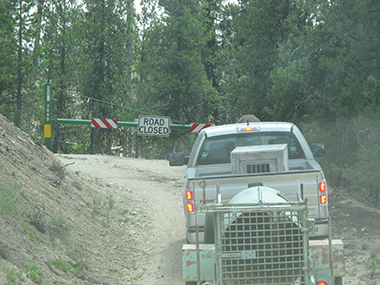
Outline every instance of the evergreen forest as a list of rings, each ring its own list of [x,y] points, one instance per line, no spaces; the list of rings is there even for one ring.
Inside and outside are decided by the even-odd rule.
[[[0,112],[22,130],[36,137],[43,143],[45,83],[53,85],[53,118],[82,119],[109,118],[132,123],[139,115],[169,116],[175,124],[210,123],[217,125],[236,122],[242,115],[253,113],[263,121],[293,121],[304,133],[308,141],[326,143],[327,156],[319,160],[331,186],[344,187],[373,203],[380,203],[380,4],[374,0],[146,0],[137,3],[132,0],[0,0]],[[111,146],[123,146],[125,156],[163,159],[174,150],[188,152],[197,135],[174,129],[169,138],[137,136],[134,128],[120,128],[116,130],[98,129],[82,126],[53,124],[53,151],[63,153],[97,153],[112,154]]]

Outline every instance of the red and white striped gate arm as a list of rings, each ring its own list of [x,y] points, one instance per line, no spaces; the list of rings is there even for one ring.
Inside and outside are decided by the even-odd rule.
[[[92,118],[92,122],[91,127],[98,128],[105,128],[116,129],[118,126],[117,120],[115,119],[106,119]]]
[[[198,133],[202,130],[209,127],[214,126],[211,124],[192,124],[190,128],[190,132],[198,132]]]

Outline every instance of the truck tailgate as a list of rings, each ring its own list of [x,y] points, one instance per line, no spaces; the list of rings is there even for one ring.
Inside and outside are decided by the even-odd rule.
[[[302,186],[303,199],[308,199],[308,203],[310,215],[311,218],[319,218],[320,214],[319,211],[318,176],[323,174],[319,171],[312,170],[308,171],[302,170],[302,172],[292,171],[289,172],[241,175],[217,176],[188,179],[187,188],[193,190],[194,194],[194,200],[197,207],[199,203],[203,203],[203,186],[205,193],[205,203],[216,203],[217,191],[217,187],[219,187],[222,201],[222,203],[227,203],[238,193],[246,188],[260,185],[276,189],[289,199],[295,201],[300,198]]]

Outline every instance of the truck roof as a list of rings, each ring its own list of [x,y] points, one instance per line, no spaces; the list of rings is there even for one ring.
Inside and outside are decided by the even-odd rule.
[[[295,125],[293,123],[283,122],[250,122],[249,124],[245,123],[233,124],[229,124],[211,127],[202,130],[206,135],[207,137],[211,137],[215,136],[232,134],[240,132],[244,130],[247,126],[252,127],[254,131],[271,131],[286,132],[290,132]]]

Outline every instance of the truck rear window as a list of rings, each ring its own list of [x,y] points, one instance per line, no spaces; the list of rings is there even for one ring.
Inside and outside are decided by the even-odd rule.
[[[230,163],[230,153],[234,148],[244,146],[262,145],[281,144],[288,144],[288,153],[289,159],[301,159],[306,157],[299,142],[293,133],[289,132],[256,132],[254,133],[242,133],[212,137],[206,139],[201,147],[197,161],[197,165],[202,165],[219,164]]]

